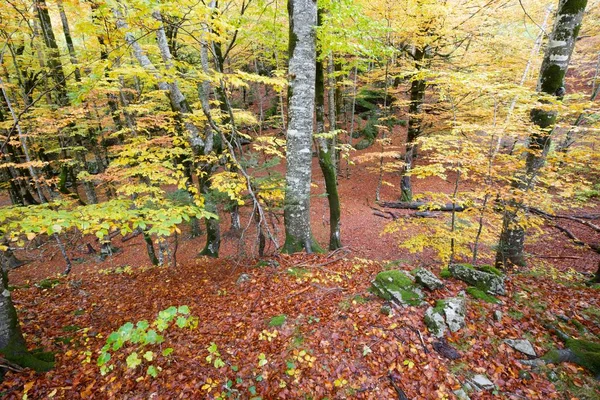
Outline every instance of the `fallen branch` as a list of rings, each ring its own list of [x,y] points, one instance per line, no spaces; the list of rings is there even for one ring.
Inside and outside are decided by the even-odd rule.
[[[389,373],[388,376],[389,379],[398,396],[398,400],[408,400],[408,398],[403,390],[398,385],[392,373]]]
[[[562,232],[568,237],[576,244],[581,246],[585,246],[585,242],[584,242],[579,239],[569,230],[568,229],[557,224],[554,224],[554,227]]]
[[[461,205],[450,203],[444,205],[440,205],[432,203],[414,201],[412,202],[383,202],[379,203],[382,207],[398,209],[423,210],[445,211],[448,212],[454,211],[458,212],[465,211],[468,207]]]
[[[555,256],[537,255],[532,255],[532,256],[537,258],[556,259],[582,259],[585,257],[571,256]]]
[[[536,214],[543,216],[550,219],[566,219],[577,222],[590,228],[596,231],[596,232],[600,232],[600,226],[595,225],[590,222],[576,217],[565,215],[558,215],[551,214],[539,209],[530,206],[529,210]]]
[[[391,217],[381,212],[376,211],[372,213],[374,214],[372,215],[374,215],[387,219],[391,219]]]

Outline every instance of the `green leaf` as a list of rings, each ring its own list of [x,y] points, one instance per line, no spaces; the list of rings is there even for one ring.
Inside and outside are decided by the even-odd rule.
[[[172,348],[165,348],[162,353],[162,355],[166,357],[173,353],[174,349]]]
[[[214,362],[214,367],[216,368],[220,368],[224,366],[225,366],[225,364],[221,358],[216,358]]]
[[[183,305],[178,308],[178,312],[181,314],[182,314],[186,315],[190,313],[189,307],[187,305]]]
[[[137,353],[138,352],[132,352],[126,359],[127,367],[133,369],[140,365],[142,361],[139,357]]]
[[[186,326],[187,322],[188,321],[186,317],[185,317],[179,316],[176,321],[176,325],[180,328],[184,328]]]
[[[149,326],[149,325],[148,321],[144,320],[137,322],[136,327],[140,330],[147,330]]]
[[[102,352],[98,358],[97,364],[98,366],[102,366],[106,364],[111,358],[111,354],[107,352]]]
[[[249,391],[252,395],[256,395],[256,388],[253,384],[253,386],[249,387]]]
[[[284,314],[273,317],[268,324],[271,327],[277,327],[281,326],[286,322],[287,316]]]
[[[151,365],[151,366],[148,367],[147,371],[147,375],[149,375],[153,377],[154,378],[156,378],[158,374],[158,371],[156,367]]]
[[[148,351],[144,353],[143,358],[147,360],[148,361],[152,361],[154,356],[154,353],[152,351]]]

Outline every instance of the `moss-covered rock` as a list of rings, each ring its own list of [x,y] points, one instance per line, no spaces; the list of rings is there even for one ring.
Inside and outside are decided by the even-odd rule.
[[[422,303],[423,293],[418,287],[416,287],[409,275],[402,271],[395,270],[386,271],[380,272],[372,283],[371,292],[386,300],[393,301],[405,306],[408,305],[419,305]]]
[[[426,311],[424,317],[424,321],[430,332],[435,336],[439,338],[444,336],[447,329],[444,317],[444,311],[443,309],[444,305],[443,301],[436,301],[436,307],[429,307]]]
[[[496,295],[505,295],[506,292],[505,287],[505,275],[497,275],[494,273],[486,272],[478,270],[469,265],[455,264],[449,265],[449,272],[456,278],[476,287],[477,288],[489,294]]]

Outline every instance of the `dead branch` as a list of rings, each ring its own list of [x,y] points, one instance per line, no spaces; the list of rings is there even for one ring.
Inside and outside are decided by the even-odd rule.
[[[443,205],[439,205],[431,203],[414,201],[415,202],[383,202],[379,203],[382,207],[398,209],[423,210],[429,210],[450,212],[453,211],[459,212],[464,211],[468,208],[464,206],[450,203]]]

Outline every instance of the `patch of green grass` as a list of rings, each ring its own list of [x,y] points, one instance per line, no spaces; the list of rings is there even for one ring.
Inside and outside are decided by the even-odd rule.
[[[78,309],[73,312],[73,315],[78,316],[84,315],[87,312],[83,309]]]
[[[43,279],[36,284],[34,285],[37,287],[41,289],[50,289],[55,287],[61,283],[59,279],[53,278],[46,278],[48,279]]]
[[[468,363],[463,361],[459,361],[452,364],[449,369],[451,373],[455,375],[459,375],[470,369],[470,367]]]
[[[292,276],[297,278],[301,278],[305,276],[311,272],[307,269],[299,267],[298,267],[287,268],[286,273],[287,273]]]
[[[73,332],[77,331],[81,329],[82,328],[77,325],[68,325],[66,326],[65,326],[61,329],[65,332]]]
[[[482,300],[488,303],[496,304],[500,303],[500,300],[493,296],[488,294],[480,289],[475,287],[467,287],[466,292],[474,298],[477,299]]]
[[[507,313],[510,317],[516,320],[521,320],[524,316],[524,314],[520,311],[513,309],[512,309],[507,312]]]
[[[279,327],[283,325],[286,321],[287,320],[287,316],[284,314],[282,314],[271,318],[268,325],[271,327]]]

